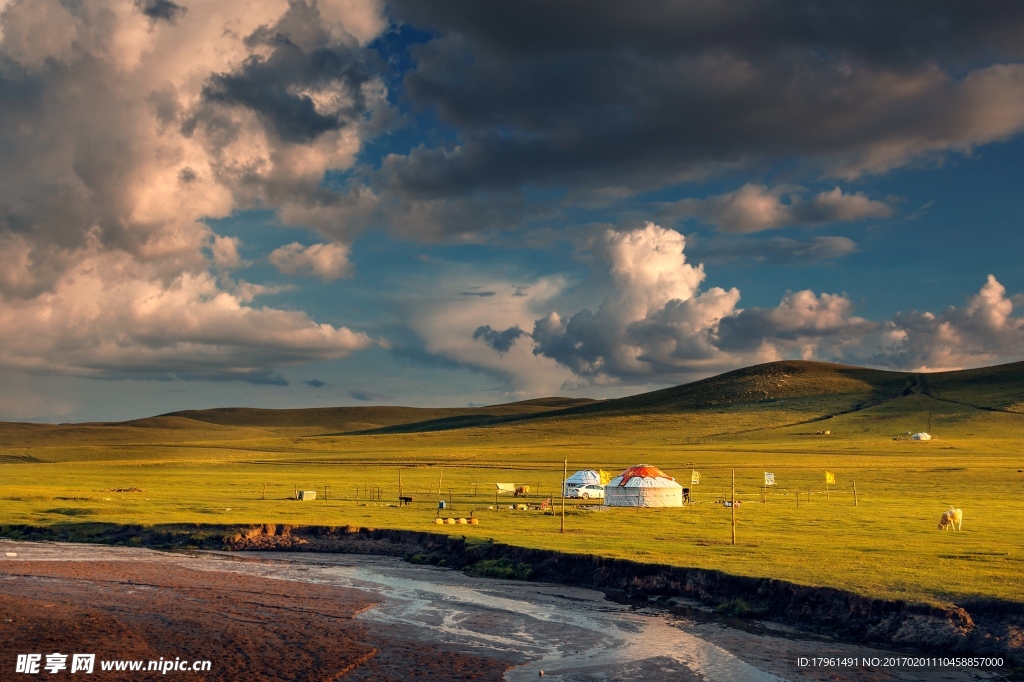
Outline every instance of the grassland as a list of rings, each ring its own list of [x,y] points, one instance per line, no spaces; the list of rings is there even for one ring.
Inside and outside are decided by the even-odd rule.
[[[0,524],[129,523],[349,524],[424,530],[494,539],[514,544],[724,570],[737,574],[778,578],[809,585],[828,585],[874,596],[940,603],[990,597],[1024,601],[1024,363],[970,372],[923,375],[881,372],[808,363],[775,363],[672,389],[621,400],[586,403],[554,402],[436,412],[381,408],[337,408],[316,412],[195,411],[120,424],[46,425],[0,424]],[[534,511],[495,510],[494,482],[513,482],[541,489],[533,503],[558,492],[564,459],[571,469],[600,467],[613,472],[639,462],[653,463],[684,481],[695,467],[702,475],[694,505],[681,509],[568,510],[564,535],[557,516]],[[453,503],[455,516],[475,514],[480,526],[433,526],[440,492]],[[719,503],[735,469],[739,499],[737,546],[730,545],[730,512]],[[938,515],[951,505],[964,509],[964,532],[938,532]],[[930,430],[937,438],[929,443],[895,439],[907,431]],[[775,472],[778,485],[760,502],[764,471]],[[316,502],[293,501],[294,489],[318,489]],[[396,507],[399,474],[404,492],[416,498],[411,507]],[[834,472],[837,483],[825,497],[824,470]],[[381,500],[367,499],[374,488],[381,488]]]

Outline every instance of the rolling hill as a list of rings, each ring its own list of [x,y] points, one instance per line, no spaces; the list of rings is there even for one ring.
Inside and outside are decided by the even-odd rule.
[[[347,434],[411,424],[430,424],[438,421],[460,425],[482,423],[513,416],[530,416],[590,404],[594,400],[551,397],[483,407],[421,408],[393,406],[371,406],[277,409],[233,407],[182,411],[122,422],[93,422],[60,424],[0,422],[0,456],[24,461],[24,454],[13,454],[3,448],[54,447],[68,445],[92,447],[140,445],[160,443],[249,441],[255,438]]]
[[[288,428],[314,427],[339,432],[347,432],[415,423],[427,423],[439,420],[453,420],[457,423],[468,423],[490,419],[514,416],[531,416],[591,404],[594,400],[551,397],[480,407],[448,408],[418,408],[395,406],[369,406],[290,409],[230,408],[180,411],[132,422],[138,425],[147,425],[153,420],[184,419],[223,426],[244,427]]]
[[[541,413],[507,415],[458,420],[437,419],[399,424],[368,430],[361,433],[408,433],[558,419],[586,420],[634,416],[703,415],[710,413],[772,413],[772,427],[813,422],[885,406],[903,412],[928,412],[937,408],[930,403],[936,401],[965,409],[1024,413],[1024,362],[977,369],[934,373],[896,372],[809,361],[779,361],[744,368],[683,385],[612,400],[596,401]]]
[[[897,414],[902,418],[915,413],[989,411],[1024,414],[1024,362],[967,370],[930,373],[895,372],[809,361],[780,361],[748,367],[682,385],[618,399],[598,400],[551,397],[480,407],[424,408],[389,406],[328,407],[295,409],[227,408],[188,410],[119,423],[46,425],[40,424],[0,424],[0,445],[17,441],[77,438],[82,441],[135,441],[143,431],[160,432],[169,438],[175,432],[210,432],[213,437],[264,429],[285,430],[321,436],[417,433],[570,420],[574,429],[587,428],[580,423],[639,418],[708,419],[710,415],[732,414],[730,429],[735,432],[810,423],[845,415],[874,415]]]

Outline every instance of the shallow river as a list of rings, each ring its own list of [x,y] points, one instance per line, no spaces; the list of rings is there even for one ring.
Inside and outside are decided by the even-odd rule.
[[[795,665],[799,657],[883,658],[896,652],[844,643],[769,624],[740,624],[694,609],[688,617],[673,616],[658,608],[614,603],[597,591],[550,584],[473,578],[453,570],[408,564],[397,558],[337,554],[250,552],[157,553],[150,550],[62,544],[17,543],[19,558],[30,560],[159,560],[204,570],[238,572],[272,578],[349,587],[375,594],[381,603],[363,612],[358,618],[402,636],[508,661],[511,666],[504,678],[510,682],[539,679],[578,682],[605,680],[700,680],[723,681],[830,680],[933,680],[937,682],[1002,679],[993,672],[965,669],[812,668]]]

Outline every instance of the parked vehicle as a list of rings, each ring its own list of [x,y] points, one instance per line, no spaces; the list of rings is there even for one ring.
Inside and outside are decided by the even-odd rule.
[[[567,491],[567,497],[583,499],[604,499],[605,495],[605,490],[603,485],[593,484],[587,484]]]

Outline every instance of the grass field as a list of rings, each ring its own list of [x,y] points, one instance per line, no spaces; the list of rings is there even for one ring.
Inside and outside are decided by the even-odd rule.
[[[1024,601],[1024,376],[1024,366],[927,376],[838,369],[811,363],[779,363],[662,392],[617,401],[399,413],[396,408],[254,414],[247,411],[192,412],[122,424],[64,425],[0,424],[0,523],[54,524],[67,522],[349,524],[422,530],[489,538],[518,545],[591,553],[832,586],[874,596],[941,603],[982,596]],[[703,474],[694,505],[681,509],[578,510],[570,504],[563,535],[558,516],[534,511],[495,509],[494,482],[525,484],[556,501],[565,459],[572,470],[599,467],[615,472],[638,462],[650,463],[685,481],[694,467]],[[433,526],[440,491],[455,506],[450,515],[480,517],[480,526]],[[719,504],[735,468],[739,498],[737,546],[730,545],[730,511]],[[964,532],[938,532],[938,516],[951,505],[964,509]],[[900,433],[929,429],[937,438],[927,443],[893,439]],[[416,499],[411,508],[396,507],[399,474],[405,491]],[[778,485],[760,502],[764,471],[774,472]],[[292,499],[295,488],[318,490],[318,500],[303,503]],[[837,482],[825,499],[824,470],[834,472]],[[454,417],[462,428],[437,430]],[[374,488],[381,488],[381,501],[367,499]]]

